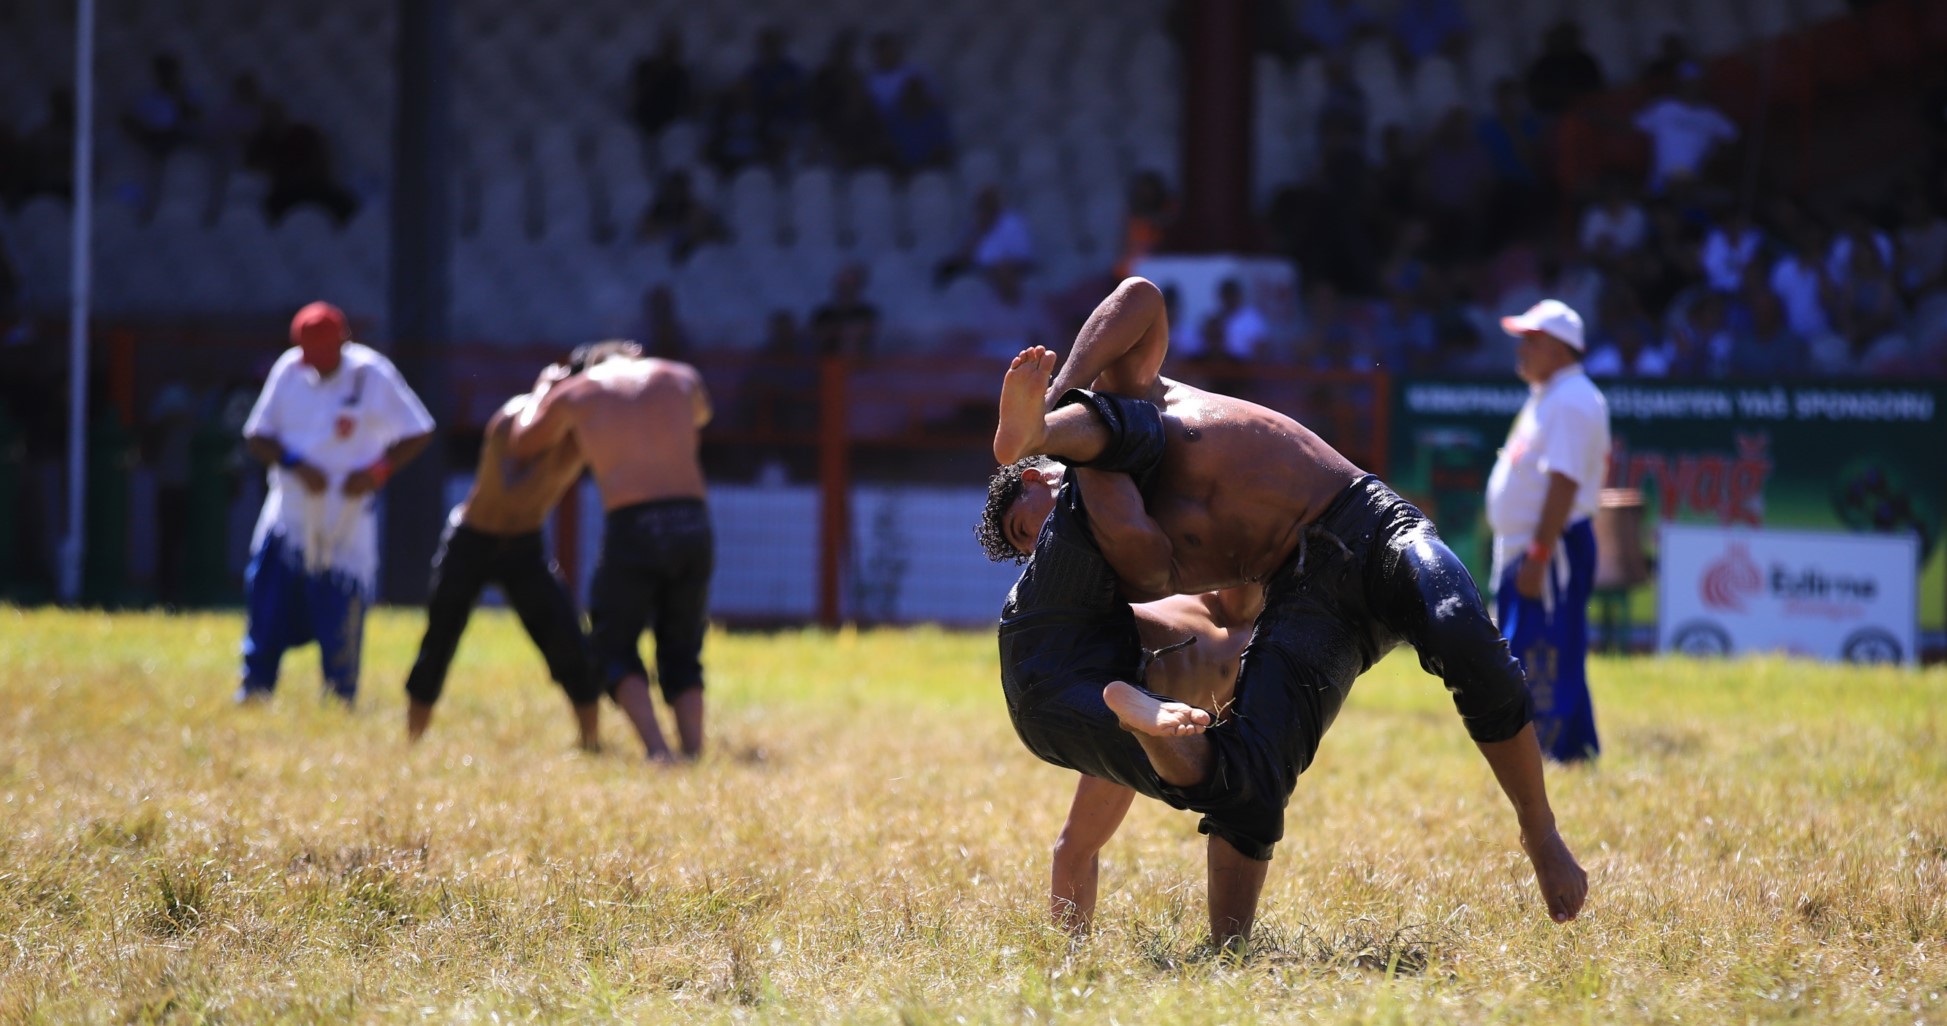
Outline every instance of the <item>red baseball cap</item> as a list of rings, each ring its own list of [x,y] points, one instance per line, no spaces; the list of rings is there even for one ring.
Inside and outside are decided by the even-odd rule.
[[[334,305],[323,301],[317,301],[306,305],[298,311],[291,322],[290,335],[293,344],[302,347],[336,347],[349,337],[348,323],[342,311]]]

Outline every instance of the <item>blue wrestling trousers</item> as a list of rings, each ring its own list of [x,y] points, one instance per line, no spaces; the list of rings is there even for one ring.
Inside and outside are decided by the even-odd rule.
[[[1534,724],[1543,754],[1555,760],[1568,761],[1595,757],[1600,752],[1586,672],[1589,631],[1588,611],[1596,565],[1596,543],[1591,522],[1586,518],[1566,528],[1539,600],[1522,597],[1516,587],[1517,575],[1527,556],[1518,556],[1505,567],[1497,584],[1496,601],[1499,624],[1511,651],[1523,666],[1534,701]]]
[[[331,570],[312,574],[305,569],[301,555],[281,532],[272,531],[251,559],[246,570],[248,620],[242,648],[243,678],[241,698],[274,690],[282,656],[287,649],[318,641],[325,688],[349,703],[355,696],[359,675],[363,619],[367,602],[361,584],[352,574]]]

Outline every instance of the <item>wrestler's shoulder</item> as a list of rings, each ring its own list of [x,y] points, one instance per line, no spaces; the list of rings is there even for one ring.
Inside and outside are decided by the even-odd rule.
[[[676,360],[657,357],[645,357],[633,362],[639,365],[641,370],[649,376],[695,381],[701,379],[701,373],[694,365]]]
[[[1163,410],[1166,415],[1186,420],[1199,420],[1219,413],[1225,421],[1245,421],[1255,418],[1268,418],[1296,423],[1290,417],[1266,406],[1233,396],[1200,388],[1186,383],[1165,378],[1162,382]]]

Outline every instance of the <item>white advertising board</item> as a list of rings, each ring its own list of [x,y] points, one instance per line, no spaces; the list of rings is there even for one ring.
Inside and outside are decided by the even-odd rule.
[[[1725,655],[1773,651],[1828,660],[1911,663],[1916,660],[1918,539],[1908,536],[1743,529],[1667,524],[1660,528],[1658,645],[1661,651],[1697,655]]]

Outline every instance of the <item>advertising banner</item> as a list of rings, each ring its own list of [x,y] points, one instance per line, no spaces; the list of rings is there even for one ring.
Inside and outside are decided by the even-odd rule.
[[[1924,646],[1947,645],[1947,560],[1940,546],[1947,487],[1947,384],[1863,382],[1838,384],[1601,382],[1597,383],[1608,399],[1614,443],[1607,486],[1641,489],[1650,523],[1787,528],[1915,538],[1919,625]],[[1412,380],[1395,386],[1388,478],[1395,488],[1422,505],[1483,584],[1490,557],[1482,510],[1484,488],[1496,454],[1529,392],[1510,372],[1507,382]],[[1653,616],[1653,589],[1642,589],[1630,608],[1632,618],[1644,623]],[[1645,546],[1654,549],[1653,527]]]
[[[1763,530],[1666,524],[1660,532],[1658,649],[1697,656],[1773,652],[1860,663],[1913,663],[1916,657],[1915,594],[1918,538],[1911,536]]]

